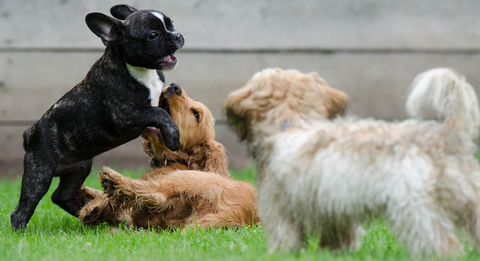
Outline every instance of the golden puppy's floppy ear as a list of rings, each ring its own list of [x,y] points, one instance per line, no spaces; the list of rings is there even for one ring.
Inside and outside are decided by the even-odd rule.
[[[217,142],[213,139],[207,139],[203,146],[205,155],[205,163],[203,171],[211,172],[216,173],[228,178],[232,178],[229,173],[228,164],[228,159],[226,155],[224,147],[221,143]]]

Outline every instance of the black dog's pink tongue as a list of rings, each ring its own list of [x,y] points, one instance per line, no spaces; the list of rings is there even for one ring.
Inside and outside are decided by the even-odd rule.
[[[167,62],[174,62],[176,59],[176,57],[172,55],[167,55],[169,56],[164,57],[164,61]]]

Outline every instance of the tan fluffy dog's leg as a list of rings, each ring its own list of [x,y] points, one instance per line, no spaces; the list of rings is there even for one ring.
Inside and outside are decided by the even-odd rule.
[[[125,204],[134,207],[139,210],[148,210],[151,212],[160,212],[164,210],[168,207],[165,203],[167,202],[167,198],[164,193],[158,192],[159,187],[151,182],[143,180],[132,180],[109,168],[104,167],[100,173],[100,177],[102,184],[104,184],[107,194],[111,196],[114,199],[124,203]]]
[[[75,192],[74,195],[74,202],[79,209],[82,208],[97,197],[103,194],[103,191],[84,186],[83,184],[82,187]]]
[[[213,213],[203,214],[205,213],[194,215],[188,219],[187,224],[184,230],[187,230],[191,228],[195,229],[199,227],[205,229],[213,228],[228,227],[234,227],[239,228],[243,226],[242,222],[232,218],[228,216],[223,212],[219,213]]]
[[[104,193],[88,203],[86,206],[81,209],[79,213],[79,217],[80,221],[84,224],[93,225],[97,225],[104,222],[111,222],[115,214],[115,210],[114,203],[109,199],[107,194]]]
[[[115,201],[108,197],[105,193],[100,196],[96,198],[89,203],[83,208],[81,210],[79,214],[79,218],[83,224],[92,225],[97,225],[102,223],[107,222],[111,224],[118,224],[120,223],[128,225],[132,225],[132,221],[130,208],[126,207],[125,205]]]
[[[130,213],[129,208],[121,201],[116,200],[114,197],[109,197],[108,191],[112,189],[107,186],[106,193],[86,187],[82,187],[82,191],[78,191],[78,195],[93,195],[97,196],[82,208],[79,213],[79,218],[83,224],[93,225],[97,225],[104,222],[107,222],[115,224],[120,223],[127,223],[131,222]],[[112,173],[118,179],[129,180],[118,173],[108,168],[104,167],[100,173],[100,178],[103,184],[104,180],[102,177],[106,175],[106,173]],[[87,198],[86,196],[78,198]]]

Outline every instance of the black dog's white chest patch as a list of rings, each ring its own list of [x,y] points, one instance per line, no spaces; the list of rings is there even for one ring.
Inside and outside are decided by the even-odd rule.
[[[158,107],[160,95],[163,88],[164,84],[160,79],[158,74],[156,70],[139,67],[137,67],[127,64],[127,68],[131,76],[144,86],[149,89],[150,93],[150,98],[152,107]]]

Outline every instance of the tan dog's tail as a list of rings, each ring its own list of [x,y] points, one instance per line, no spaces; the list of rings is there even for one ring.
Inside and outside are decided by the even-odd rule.
[[[443,120],[445,125],[454,129],[459,133],[463,133],[474,139],[478,137],[480,125],[480,110],[477,97],[474,88],[466,81],[464,76],[461,75],[454,70],[449,68],[435,68],[424,72],[416,76],[410,88],[410,93],[406,102],[406,111],[412,117],[420,118],[425,117],[427,111],[432,110],[437,113],[438,120]]]

